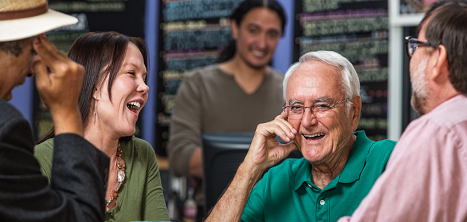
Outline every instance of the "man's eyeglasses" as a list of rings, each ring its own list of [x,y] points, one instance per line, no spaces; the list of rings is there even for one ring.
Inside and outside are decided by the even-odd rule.
[[[407,54],[410,57],[412,57],[415,52],[416,49],[418,49],[418,47],[422,45],[427,46],[432,46],[431,44],[427,42],[422,42],[417,40],[419,39],[416,38],[411,36],[407,36],[406,38],[405,36]]]
[[[304,113],[306,108],[310,108],[311,112],[317,117],[322,117],[326,115],[326,112],[332,109],[338,105],[348,100],[348,98],[345,99],[333,105],[331,105],[324,103],[317,103],[312,106],[308,107],[307,107],[300,105],[291,105],[287,106],[283,105],[282,110],[288,109],[289,113],[288,112],[288,117],[292,119],[302,119]]]

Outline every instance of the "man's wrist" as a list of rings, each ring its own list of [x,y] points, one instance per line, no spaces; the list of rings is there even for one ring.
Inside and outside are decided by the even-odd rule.
[[[51,112],[55,130],[55,135],[58,135],[64,133],[73,133],[78,135],[83,136],[83,128],[82,123],[81,116],[78,110],[77,109],[75,110],[69,111],[55,112]]]
[[[265,169],[261,166],[250,162],[248,161],[244,161],[239,167],[238,169],[238,173],[245,177],[248,177],[253,179],[258,177],[259,176],[263,173]]]

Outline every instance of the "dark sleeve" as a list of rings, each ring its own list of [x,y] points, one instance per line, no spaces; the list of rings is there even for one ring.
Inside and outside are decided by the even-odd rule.
[[[54,163],[55,167],[52,173],[52,185],[49,185],[46,177],[42,176],[39,165],[33,154],[33,141],[30,126],[17,110],[1,101],[0,107],[2,110],[0,114],[0,221],[12,222],[17,221],[32,221],[36,222],[43,221],[104,221],[104,170],[109,166],[109,159],[80,136],[70,134],[66,135],[60,135],[55,139],[56,143]]]
[[[189,169],[189,161],[194,151],[197,147],[201,147],[200,137],[201,133],[201,110],[202,110],[199,93],[199,87],[198,82],[196,82],[194,78],[186,78],[190,76],[186,76],[183,80],[177,92],[173,112],[171,116],[170,135],[167,149],[171,172],[176,176],[190,176]]]
[[[54,155],[52,167],[51,185],[52,189],[56,190],[64,200],[69,200],[69,210],[76,212],[80,212],[80,215],[76,215],[77,221],[104,221],[105,205],[105,186],[107,182],[107,178],[109,163],[109,158],[103,153],[83,138],[75,134],[60,134],[54,138]]]

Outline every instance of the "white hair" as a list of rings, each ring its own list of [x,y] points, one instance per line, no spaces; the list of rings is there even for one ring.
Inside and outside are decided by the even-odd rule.
[[[301,64],[310,61],[318,61],[337,67],[341,72],[343,79],[342,83],[345,96],[349,99],[355,96],[359,96],[360,90],[360,84],[357,73],[355,69],[351,63],[344,57],[338,53],[331,51],[316,51],[314,52],[309,52],[300,57],[299,61],[291,66],[287,71],[284,78],[283,85],[283,92],[284,100],[288,99],[286,94],[288,81],[291,76]]]

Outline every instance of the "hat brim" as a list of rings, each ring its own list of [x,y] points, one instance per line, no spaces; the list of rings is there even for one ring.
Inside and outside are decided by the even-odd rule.
[[[8,20],[0,21],[0,42],[11,41],[23,39],[35,36],[52,30],[57,28],[74,24],[78,23],[78,19],[72,16],[50,9],[45,13],[37,16],[19,19]]]

